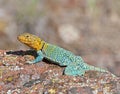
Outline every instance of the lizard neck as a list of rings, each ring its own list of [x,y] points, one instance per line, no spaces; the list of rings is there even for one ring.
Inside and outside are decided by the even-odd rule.
[[[48,45],[49,44],[44,41],[42,46],[41,50],[44,51],[47,49]]]

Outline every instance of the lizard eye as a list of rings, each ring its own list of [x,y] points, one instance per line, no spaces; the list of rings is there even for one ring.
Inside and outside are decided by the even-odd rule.
[[[30,36],[27,35],[26,37],[28,38]]]

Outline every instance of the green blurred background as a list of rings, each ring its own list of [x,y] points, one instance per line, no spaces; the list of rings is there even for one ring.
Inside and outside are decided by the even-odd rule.
[[[29,49],[29,48],[22,44],[17,40],[17,36],[22,33],[24,32],[28,32],[34,34],[35,34],[40,37],[44,40],[52,44],[54,44],[62,47],[71,51],[77,55],[78,55],[82,56],[87,63],[104,68],[105,68],[114,73],[120,76],[120,0],[0,0],[0,49],[3,50],[24,50]]]

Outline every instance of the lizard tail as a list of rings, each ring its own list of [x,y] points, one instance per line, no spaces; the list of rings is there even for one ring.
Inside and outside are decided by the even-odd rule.
[[[88,65],[89,66],[89,70],[93,70],[101,72],[105,72],[110,73],[113,77],[117,77],[115,75],[108,71],[104,69],[100,68],[94,66]]]
[[[98,71],[101,72],[109,72],[107,70],[100,68],[93,66],[89,65],[89,69],[92,70]]]

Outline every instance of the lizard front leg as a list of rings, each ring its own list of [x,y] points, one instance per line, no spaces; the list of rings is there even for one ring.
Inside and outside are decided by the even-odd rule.
[[[44,56],[42,52],[41,51],[40,49],[39,51],[37,51],[38,56],[33,60],[31,61],[27,61],[27,63],[32,64],[37,63],[43,60]]]

